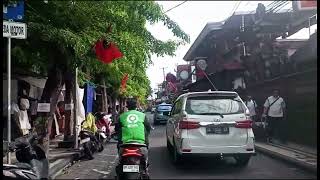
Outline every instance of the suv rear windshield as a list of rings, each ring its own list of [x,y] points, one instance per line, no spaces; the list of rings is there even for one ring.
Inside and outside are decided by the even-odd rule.
[[[224,114],[231,114],[244,113],[245,111],[244,105],[242,103],[239,98],[232,97],[210,96],[201,96],[197,97],[190,97],[187,99],[186,106],[186,111],[188,114],[199,115],[203,114],[204,115],[217,114],[215,113]]]
[[[164,112],[171,111],[172,107],[171,105],[160,105],[157,107],[157,111],[162,112]]]

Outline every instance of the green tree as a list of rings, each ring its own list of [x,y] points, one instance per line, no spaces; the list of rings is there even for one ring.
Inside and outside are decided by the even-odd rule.
[[[155,54],[158,56],[168,55],[173,56],[176,49],[179,45],[189,42],[189,36],[181,30],[179,26],[166,15],[162,13],[162,7],[153,1],[68,1],[49,1],[47,4],[42,1],[27,1],[25,18],[28,28],[28,39],[21,41],[14,41],[12,51],[13,67],[21,67],[37,73],[46,74],[49,76],[41,99],[45,102],[49,102],[53,91],[58,92],[65,80],[70,78],[71,74],[77,66],[79,69],[79,76],[80,82],[90,81],[100,85],[104,80],[112,90],[114,96],[120,96],[120,86],[121,79],[125,73],[129,73],[129,79],[127,83],[127,90],[121,94],[123,96],[137,96],[143,101],[149,92],[150,86],[150,82],[146,74],[146,70],[151,61],[151,54]],[[111,64],[106,65],[97,60],[92,51],[93,44],[101,37],[116,43],[125,56]],[[152,24],[162,22],[178,38],[175,40],[161,41],[154,37],[146,28],[147,21]],[[106,33],[108,25],[112,25],[112,33]]]

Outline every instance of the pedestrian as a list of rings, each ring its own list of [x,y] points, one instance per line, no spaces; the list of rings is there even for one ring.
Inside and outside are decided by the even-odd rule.
[[[247,96],[247,97],[245,101],[245,103],[247,107],[249,110],[250,116],[254,123],[257,121],[257,109],[258,107],[256,102],[253,98],[252,100],[252,96],[248,95]]]
[[[285,142],[284,134],[283,130],[285,130],[284,123],[285,119],[284,118],[286,114],[285,109],[286,107],[285,102],[281,96],[280,98],[279,91],[280,90],[274,89],[273,91],[273,95],[267,98],[264,104],[263,118],[264,116],[265,118],[266,116],[268,125],[267,130],[267,137],[268,135],[267,141],[270,142],[276,137],[280,139],[284,144]]]
[[[56,110],[56,114],[58,118],[59,131],[62,133],[64,133],[65,127],[65,106],[64,101],[59,101],[61,102],[58,102]]]

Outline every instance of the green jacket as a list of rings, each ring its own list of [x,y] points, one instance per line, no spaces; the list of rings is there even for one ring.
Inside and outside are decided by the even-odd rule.
[[[129,142],[143,143],[148,145],[148,135],[150,131],[151,128],[144,113],[135,110],[131,110],[126,112],[125,112],[120,115],[118,126],[119,136],[120,143],[131,143]]]

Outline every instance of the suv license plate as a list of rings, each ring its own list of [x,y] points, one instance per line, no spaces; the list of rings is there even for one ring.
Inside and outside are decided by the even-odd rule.
[[[139,172],[139,165],[123,165],[123,172]]]
[[[209,134],[229,134],[229,127],[207,127],[206,129],[206,133]]]

